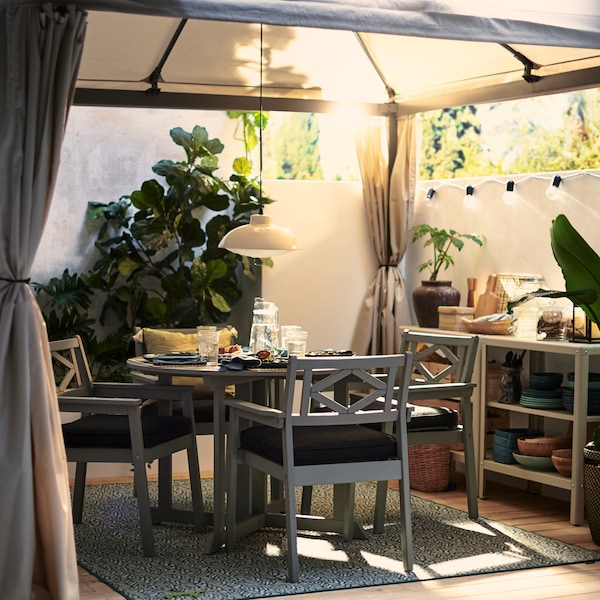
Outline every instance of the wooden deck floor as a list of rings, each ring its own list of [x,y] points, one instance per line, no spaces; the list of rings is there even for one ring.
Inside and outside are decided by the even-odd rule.
[[[513,600],[525,599],[530,600],[555,599],[596,600],[600,595],[600,565],[596,563],[543,568],[487,575],[473,576],[413,583],[298,595],[293,598],[315,600],[382,600],[402,598],[409,598],[417,600],[460,599],[504,600],[509,597]],[[576,527],[569,523],[569,508],[566,502],[531,494],[489,482],[487,486],[488,498],[479,502],[481,516],[487,517],[569,543],[596,550],[600,549],[592,540],[588,527]],[[80,568],[80,588],[81,600],[117,600],[123,597]],[[418,495],[446,505],[466,511],[466,498],[462,480],[456,479],[457,489],[453,491],[432,494],[413,492]]]

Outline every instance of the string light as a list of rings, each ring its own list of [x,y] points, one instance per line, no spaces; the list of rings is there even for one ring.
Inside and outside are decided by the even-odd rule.
[[[590,177],[600,179],[600,174],[582,171],[579,171],[564,175],[545,176],[537,175],[525,176],[517,182],[511,180],[507,181],[492,178],[483,180],[467,186],[463,200],[464,205],[469,208],[473,208],[476,204],[475,193],[478,188],[487,184],[496,183],[506,187],[501,196],[506,205],[513,205],[524,199],[517,191],[517,187],[530,180],[545,180],[550,182],[546,192],[547,198],[553,201],[560,200],[569,200],[570,196],[562,189],[559,189],[561,185],[566,179],[580,177]],[[430,187],[425,194],[425,202],[429,204],[436,193],[443,188],[466,189],[459,184],[449,183],[440,183],[436,188]]]
[[[470,185],[469,184],[466,188],[466,192],[464,197],[463,200],[464,205],[468,208],[473,208],[475,205],[474,190],[474,186]]]

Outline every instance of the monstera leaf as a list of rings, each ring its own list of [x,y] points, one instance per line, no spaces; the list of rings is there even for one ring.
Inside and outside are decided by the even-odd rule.
[[[552,224],[550,234],[553,254],[562,271],[565,281],[566,291],[552,291],[541,289],[527,294],[508,303],[508,311],[532,299],[541,297],[552,298],[569,298],[573,303],[582,308],[590,320],[600,326],[600,257],[587,243],[573,227],[565,215],[559,214]]]
[[[575,229],[564,214],[559,214],[553,222],[551,228],[551,245],[554,256],[562,271],[566,286],[566,290],[571,296],[574,302],[582,308],[591,321],[600,326],[600,258]]]

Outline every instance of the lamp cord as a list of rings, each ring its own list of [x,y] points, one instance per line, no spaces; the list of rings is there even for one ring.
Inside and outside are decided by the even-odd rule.
[[[263,127],[263,25],[261,22],[260,27],[260,54],[259,77],[259,214],[263,215],[262,181],[263,163],[263,141],[262,137]]]

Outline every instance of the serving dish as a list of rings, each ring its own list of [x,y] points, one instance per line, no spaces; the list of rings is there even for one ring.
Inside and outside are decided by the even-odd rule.
[[[550,471],[554,470],[554,465],[550,456],[533,456],[523,455],[517,452],[513,452],[513,456],[517,462],[524,467],[532,470],[545,471]]]

